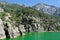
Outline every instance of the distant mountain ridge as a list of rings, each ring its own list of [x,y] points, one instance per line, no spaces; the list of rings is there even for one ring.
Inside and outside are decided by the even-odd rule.
[[[33,8],[37,9],[37,10],[42,12],[45,13],[52,14],[50,15],[60,16],[60,7],[55,7],[57,6],[50,5],[43,3],[39,3],[35,5],[34,4]]]
[[[46,5],[46,4],[39,4],[40,5],[35,7],[36,8],[35,10],[34,8],[23,5],[19,5],[19,4],[10,4],[10,3],[6,3],[6,2],[0,2],[0,39],[4,39],[4,38],[14,38],[18,36],[22,36],[22,35],[25,35],[26,32],[30,33],[29,32],[58,32],[59,31],[60,32],[60,17],[53,16],[54,13],[56,15],[55,13],[57,13],[58,12],[59,13],[60,9],[54,6]],[[47,14],[42,12],[47,12],[47,13],[51,13],[52,15]],[[59,9],[58,11],[57,9]],[[36,9],[38,9],[36,10]],[[38,11],[38,10],[40,10]],[[37,7],[37,8],[36,8]],[[41,12],[40,12],[41,11]],[[1,36],[2,35],[2,36]]]

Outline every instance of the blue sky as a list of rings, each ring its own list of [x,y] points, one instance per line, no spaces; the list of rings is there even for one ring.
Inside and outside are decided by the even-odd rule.
[[[13,3],[24,4],[28,6],[32,6],[38,3],[45,3],[50,5],[54,5],[58,7],[60,7],[60,0],[5,0],[8,2]]]

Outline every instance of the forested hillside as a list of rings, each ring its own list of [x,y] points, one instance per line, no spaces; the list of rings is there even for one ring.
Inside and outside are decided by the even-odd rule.
[[[17,36],[19,33],[20,35],[23,35],[25,32],[44,32],[44,31],[47,32],[48,31],[49,32],[49,31],[56,31],[57,32],[57,31],[60,31],[60,18],[59,17],[53,16],[53,15],[45,14],[45,13],[38,11],[35,9],[31,7],[29,7],[25,5],[19,5],[19,4],[11,4],[6,2],[0,2],[0,22],[1,24],[0,24],[1,27],[4,27],[2,29],[1,28],[0,29],[3,30],[4,29],[4,31],[2,35],[4,35],[4,32],[5,32],[6,37],[14,37]],[[13,33],[13,34],[10,33]],[[17,33],[18,33],[18,34]],[[14,34],[14,35],[13,35]],[[16,34],[17,34],[17,35]]]

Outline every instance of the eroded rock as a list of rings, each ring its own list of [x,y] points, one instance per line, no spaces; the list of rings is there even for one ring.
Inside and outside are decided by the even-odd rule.
[[[14,38],[20,35],[18,29],[18,27],[15,27],[15,28],[11,26],[13,25],[8,22],[6,22],[5,25],[7,28],[8,33],[7,37],[9,34],[9,38]],[[6,24],[7,24],[7,25],[6,26]]]
[[[0,39],[2,39],[6,38],[5,34],[4,27],[2,20],[0,18]]]
[[[24,25],[21,25],[20,23],[19,27],[20,33],[21,35],[25,35],[25,30]]]

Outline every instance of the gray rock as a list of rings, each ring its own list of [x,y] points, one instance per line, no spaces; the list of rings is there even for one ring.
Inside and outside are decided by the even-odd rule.
[[[33,6],[33,8],[34,8],[41,12],[46,13],[51,15],[60,16],[60,7],[55,7],[57,6],[50,5],[43,3],[39,3]]]
[[[38,28],[38,32],[44,32],[44,28],[39,24],[37,24]]]
[[[5,25],[8,27],[7,32],[8,30],[8,34],[10,38],[14,38],[20,35],[18,29],[18,27],[15,27],[15,28],[11,26],[13,25],[8,22],[5,22],[7,23],[3,23],[8,25]]]
[[[2,39],[6,38],[5,34],[4,27],[2,20],[0,18],[0,39]]]
[[[19,29],[22,34],[20,35],[25,35],[25,30],[24,25],[21,25],[20,23],[19,28]]]
[[[41,32],[45,30],[44,29],[39,23],[33,23],[32,26],[33,31],[37,31]]]

